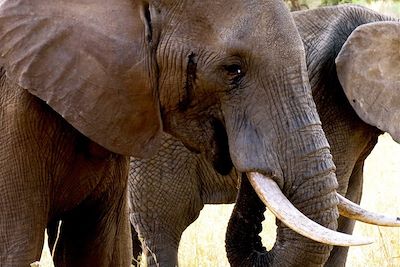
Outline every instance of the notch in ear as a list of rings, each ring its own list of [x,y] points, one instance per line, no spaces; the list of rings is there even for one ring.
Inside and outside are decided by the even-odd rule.
[[[148,10],[142,6],[142,1],[120,0],[88,0],[76,1],[54,0],[45,4],[40,0],[23,0],[17,1],[5,0],[0,3],[0,56],[4,59],[7,76],[16,83],[44,101],[80,132],[104,147],[116,153],[145,157],[152,155],[158,147],[162,126],[157,90],[156,69],[152,48],[145,42],[146,36],[151,31],[141,18],[141,10]]]
[[[346,41],[336,59],[336,67],[339,80],[350,103],[360,118],[369,124],[389,133],[395,141],[400,142],[400,22],[374,22],[357,27],[352,33]]]

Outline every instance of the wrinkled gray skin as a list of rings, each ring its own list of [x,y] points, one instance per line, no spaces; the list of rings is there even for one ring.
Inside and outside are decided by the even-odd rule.
[[[193,151],[202,152],[220,173],[227,174],[233,166],[240,172],[256,171],[273,177],[293,203],[309,201],[302,211],[326,227],[336,229],[338,213],[335,192],[337,186],[332,157],[312,98],[307,72],[303,45],[288,9],[281,0],[177,1],[148,1],[113,0],[51,1],[45,5],[39,0],[7,0],[0,3],[0,54],[5,57],[6,75],[2,72],[0,103],[0,144],[0,264],[7,266],[25,266],[40,258],[44,229],[51,223],[62,218],[64,222],[55,258],[58,266],[125,266],[130,261],[128,227],[125,197],[128,167],[126,158],[114,153],[149,155],[156,146],[161,120],[163,129],[180,140]],[[293,238],[290,243],[300,248],[305,241],[318,251],[310,254],[295,253],[278,248],[270,253],[287,263],[300,262],[307,267],[311,259],[319,264],[325,262],[332,247],[302,239],[291,233]],[[319,214],[320,202],[326,203],[324,215]],[[291,192],[292,184],[298,184],[298,193]],[[321,185],[314,179],[322,176],[325,182]],[[124,147],[125,141],[133,147]],[[280,265],[281,260],[270,263]],[[94,140],[103,145],[98,147]]]
[[[234,169],[227,175],[220,175],[207,161],[203,155],[191,153],[179,141],[168,135],[164,135],[162,147],[156,156],[148,160],[131,159],[131,167],[129,183],[131,214],[130,219],[143,241],[144,252],[147,256],[149,266],[155,266],[155,256],[160,266],[177,266],[177,250],[182,233],[198,216],[204,204],[231,203],[235,201],[238,185],[238,172]],[[363,171],[364,161],[375,145],[380,131],[376,128],[365,123],[359,118],[349,104],[337,79],[334,61],[345,40],[357,26],[365,23],[391,19],[361,7],[349,6],[339,6],[330,8],[292,13],[295,21],[304,42],[312,91],[334,159],[339,186],[338,192],[354,202],[359,203],[362,195]],[[328,261],[324,266],[345,266],[348,247],[335,247],[331,253]],[[354,227],[354,221],[340,217],[338,227],[339,231],[351,234]],[[232,259],[231,264],[244,267],[246,263],[239,263]],[[133,237],[137,249],[140,245],[137,237]],[[243,252],[236,253],[244,258]],[[135,254],[141,252],[136,249]],[[246,238],[246,232],[242,238]]]
[[[141,142],[157,144],[158,123],[163,122],[163,129],[184,142],[191,150],[203,152],[216,169],[225,174],[234,166],[242,172],[256,171],[266,174],[275,174],[276,182],[285,187],[295,182],[301,185],[303,177],[325,177],[328,182],[323,185],[327,214],[316,219],[324,226],[336,229],[337,201],[334,195],[337,184],[330,152],[312,97],[306,69],[304,49],[290,13],[281,0],[177,1],[84,0],[80,1],[51,1],[45,5],[39,0],[7,0],[0,3],[0,53],[6,63],[1,75],[0,116],[0,234],[0,266],[26,266],[40,258],[44,228],[62,218],[63,224],[55,258],[57,266],[126,266],[130,260],[130,242],[126,195],[128,159],[116,153],[147,155],[153,150]],[[309,258],[276,250],[277,257],[308,264]],[[325,262],[331,246],[313,243],[322,252],[315,255],[318,262]],[[293,166],[298,166],[302,173],[298,179],[292,175]],[[310,202],[310,211],[314,211],[319,199]],[[303,200],[314,200],[314,194],[308,194]],[[125,140],[134,147],[123,147]],[[120,105],[132,98],[132,104]],[[107,140],[105,132],[114,137]],[[39,38],[49,38],[44,43]],[[133,108],[134,113],[124,112]]]

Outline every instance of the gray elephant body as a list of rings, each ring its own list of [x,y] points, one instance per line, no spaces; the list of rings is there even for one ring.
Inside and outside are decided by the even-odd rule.
[[[160,266],[177,266],[177,250],[182,233],[198,216],[204,204],[233,203],[236,198],[239,174],[233,169],[229,175],[221,175],[208,163],[203,155],[191,153],[179,141],[165,134],[162,147],[155,158],[147,160],[131,159],[131,171],[129,181],[131,212],[130,218],[142,241],[150,266],[155,264],[155,257]],[[378,137],[382,132],[378,129],[362,121],[351,107],[337,78],[335,66],[335,59],[345,41],[355,28],[366,23],[391,19],[361,7],[355,6],[340,6],[308,11],[294,12],[293,16],[305,46],[307,63],[312,91],[325,133],[330,144],[339,185],[338,192],[354,202],[359,203],[362,195],[363,171],[364,161],[375,145]],[[326,266],[344,266],[348,249],[347,247],[335,247],[331,253]],[[340,217],[338,229],[342,232],[352,233],[355,221]]]
[[[332,193],[337,187],[332,158],[311,93],[306,67],[304,49],[293,19],[282,0],[183,1],[179,0],[83,0],[77,1],[5,0],[0,2],[0,59],[3,69],[1,78],[0,137],[0,264],[8,266],[25,266],[39,259],[45,227],[59,219],[64,221],[55,257],[57,266],[129,266],[130,244],[127,200],[128,156],[144,157],[153,155],[159,146],[162,130],[173,135],[193,151],[201,152],[219,173],[227,174],[234,167],[241,172],[257,172],[281,186],[295,182],[302,186],[304,177],[311,181],[322,176],[327,180],[323,185],[312,182],[306,184],[301,190],[308,190],[306,215],[316,214],[316,221],[333,231],[337,226],[337,199]],[[293,237],[288,243],[312,243],[318,251],[312,258],[313,262],[325,262],[333,246]],[[289,262],[297,261],[307,265],[310,259],[278,248],[270,253]],[[329,203],[323,216],[317,215],[320,198]],[[287,188],[285,194],[295,199],[299,196]],[[293,165],[303,174],[293,176]],[[315,189],[325,189],[323,196]],[[153,199],[147,198],[149,206]]]
[[[145,250],[150,266],[155,264],[154,257],[161,266],[174,266],[177,262],[177,254],[179,242],[183,232],[198,216],[205,204],[212,204],[233,203],[236,197],[239,177],[234,168],[229,175],[220,175],[202,155],[190,152],[181,142],[169,135],[165,134],[159,153],[154,158],[143,160],[131,159],[129,181],[129,196],[131,207],[130,220],[135,226],[144,242]],[[138,239],[134,237],[134,245],[139,248]],[[141,200],[152,198],[149,202]],[[136,250],[134,256],[141,252]],[[150,177],[143,181],[144,177]]]
[[[4,125],[0,129],[0,135],[2,139],[2,152],[0,158],[1,199],[0,206],[2,236],[0,262],[0,266],[26,266],[40,258],[44,239],[44,231],[48,224],[53,224],[60,219],[64,221],[59,242],[58,251],[54,259],[58,266],[76,266],[85,265],[107,266],[113,263],[122,266],[129,264],[127,257],[131,254],[129,224],[124,221],[128,219],[128,204],[124,197],[127,191],[128,157],[113,153],[95,143],[77,131],[42,101],[20,88],[6,77],[4,69],[1,69],[0,78],[1,92],[1,120]],[[13,152],[12,159],[6,152]],[[104,227],[109,227],[109,231],[104,231]]]

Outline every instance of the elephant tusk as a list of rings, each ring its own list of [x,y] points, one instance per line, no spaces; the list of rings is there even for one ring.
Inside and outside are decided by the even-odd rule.
[[[339,202],[338,209],[340,214],[345,217],[366,223],[382,226],[400,227],[400,217],[390,216],[374,213],[369,211],[362,208],[358,205],[349,200],[337,193],[337,198],[338,196]]]
[[[321,243],[338,246],[352,246],[365,245],[373,243],[373,240],[362,237],[358,237],[334,231],[324,227],[308,218],[297,209],[293,205],[284,195],[274,180],[267,176],[265,176],[256,172],[250,172],[248,175],[249,180],[259,197],[277,218],[294,231],[308,238]]]

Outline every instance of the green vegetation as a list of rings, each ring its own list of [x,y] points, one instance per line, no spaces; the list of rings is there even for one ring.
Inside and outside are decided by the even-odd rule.
[[[377,11],[390,15],[400,17],[400,0],[342,0],[285,0],[291,10],[309,9],[314,8],[321,6],[325,6],[343,4],[356,4],[360,5],[367,6]]]

